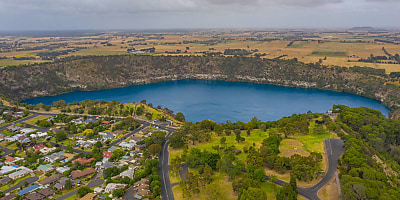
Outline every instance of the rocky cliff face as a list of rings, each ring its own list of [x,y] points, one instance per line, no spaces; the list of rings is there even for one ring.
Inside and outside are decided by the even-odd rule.
[[[330,90],[342,91],[356,94],[379,100],[396,111],[400,100],[400,89],[386,87],[385,83],[391,80],[387,77],[367,75],[354,72],[349,68],[329,67],[300,63],[291,60],[287,61],[281,60],[265,60],[258,58],[234,57],[209,57],[187,56],[183,57],[165,56],[139,56],[127,55],[123,56],[90,57],[69,61],[31,66],[10,67],[0,70],[0,95],[16,100],[21,100],[38,96],[53,95],[75,90],[94,90],[127,86],[168,80],[187,79],[199,79],[241,81],[264,83],[287,86],[320,88]]]

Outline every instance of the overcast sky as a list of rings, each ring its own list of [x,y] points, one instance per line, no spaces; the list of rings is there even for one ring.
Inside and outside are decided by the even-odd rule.
[[[108,29],[162,29],[191,28],[347,28],[357,26],[365,26],[395,28],[400,27],[400,0],[0,0],[0,31],[11,30],[36,30],[97,29],[101,30]]]

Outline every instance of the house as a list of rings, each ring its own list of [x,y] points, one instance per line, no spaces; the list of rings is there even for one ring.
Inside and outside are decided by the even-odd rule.
[[[48,135],[48,133],[46,132],[37,132],[37,136],[40,138],[49,136]]]
[[[16,169],[18,169],[17,171],[12,173],[8,175],[9,178],[14,180],[17,179],[21,177],[23,177],[32,172],[34,171],[30,169],[22,166]]]
[[[85,196],[80,199],[81,200],[91,200],[95,199],[96,195],[97,194],[89,193],[85,195]]]
[[[17,112],[12,115],[12,116],[16,118],[19,118],[24,117],[24,113],[22,112]]]
[[[73,180],[68,178],[64,178],[60,180],[59,179],[59,183],[58,181],[54,186],[58,191],[59,189],[59,191],[64,189],[66,184],[67,179],[68,180],[71,182],[72,186],[74,186],[80,183],[80,180]]]
[[[2,166],[0,170],[0,175],[7,174],[15,170],[17,170],[17,168],[12,166]]]
[[[33,147],[35,152],[40,151],[42,149],[46,148],[48,147],[42,144],[37,144],[39,145],[34,145]]]
[[[44,196],[38,193],[32,193],[27,195],[22,199],[25,200],[44,200],[45,198]]]
[[[136,142],[135,142],[131,140],[132,141],[126,142],[124,141],[119,144],[120,147],[131,149],[136,145]]]
[[[72,160],[75,155],[71,153],[65,153],[63,154],[64,160],[65,161],[67,161],[65,162]]]
[[[92,119],[87,119],[85,122],[85,124],[94,123],[98,122],[97,121]]]
[[[134,174],[135,170],[133,168],[131,169],[126,170],[121,173],[120,172],[120,177],[130,177],[128,178],[133,179],[134,178]]]
[[[86,139],[87,137],[83,135],[75,135],[75,139],[82,140]]]
[[[135,150],[141,150],[145,149],[146,145],[144,144],[140,144],[142,145],[137,145],[135,146]]]
[[[62,167],[60,167],[56,168],[56,171],[61,174],[65,174],[63,173],[70,170],[70,167],[66,166]]]
[[[1,198],[0,199],[1,200],[11,200],[17,197],[18,196],[14,193],[12,193],[8,195]]]
[[[80,178],[93,174],[95,171],[96,173],[95,169],[91,168],[88,169],[83,171],[79,170],[75,170],[71,172],[71,175],[73,179]]]
[[[103,151],[103,158],[105,158],[109,159],[113,154],[112,152],[107,151]]]
[[[119,189],[124,188],[128,185],[126,184],[114,183],[111,183],[107,184],[107,185],[105,189],[105,193],[111,193],[115,190]]]
[[[72,123],[79,125],[83,124],[83,122],[81,118],[77,118],[79,119],[75,119],[71,120],[71,124]]]
[[[51,199],[54,195],[55,197],[56,192],[53,190],[49,188],[45,188],[40,190],[36,193],[38,193],[42,195],[47,199]]]
[[[108,133],[107,132],[104,136],[103,134],[102,141],[105,142],[114,138],[114,136],[112,134]]]
[[[90,162],[94,160],[94,158],[88,158],[90,159],[82,158],[78,158],[74,160],[73,159],[72,163],[78,162],[83,165],[84,164],[90,163]]]
[[[39,151],[44,155],[46,155],[51,152],[57,149],[54,147],[51,148],[44,148],[40,150]]]
[[[30,138],[34,139],[38,138],[37,134],[30,134],[29,137],[32,137]]]
[[[31,186],[30,186],[24,189],[19,191],[19,192],[16,193],[19,195],[24,195],[28,193],[32,192],[40,188],[40,186],[36,184]]]
[[[37,168],[37,170],[43,171],[45,173],[53,171],[55,168],[53,165],[49,164],[45,164],[43,165],[39,165]]]
[[[0,186],[5,185],[9,183],[11,179],[7,177],[6,178],[0,179]]]
[[[23,128],[19,131],[23,134],[27,134],[32,133],[36,131],[37,131],[37,129],[27,128]]]
[[[44,186],[48,186],[53,183],[54,183],[62,177],[62,175],[58,174],[55,174],[51,175],[51,176],[44,179],[39,182],[40,185]]]
[[[110,121],[105,121],[107,120],[101,122],[103,123],[101,124],[105,125],[109,125],[110,123]]]
[[[10,165],[14,163],[16,160],[17,162],[17,159],[13,157],[9,156],[8,155],[4,161],[5,164]]]
[[[66,152],[62,151],[61,152],[57,152],[50,155],[48,155],[44,157],[45,161],[52,163],[56,162],[56,161],[64,158],[63,154]]]
[[[104,190],[104,189],[100,187],[96,187],[95,189],[94,187],[94,192],[95,194],[99,194],[103,192]]]
[[[108,151],[112,152],[116,150],[117,149],[119,148],[115,146],[113,146],[109,148]]]
[[[68,134],[67,137],[67,139],[72,140],[76,139],[75,138],[74,136],[76,136],[72,134]]]
[[[21,143],[28,143],[32,141],[27,137],[24,135],[19,137],[18,137],[17,141]]]

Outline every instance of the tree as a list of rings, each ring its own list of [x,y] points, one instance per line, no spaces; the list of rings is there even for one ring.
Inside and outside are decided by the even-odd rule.
[[[270,181],[273,185],[273,190],[275,193],[275,189],[276,185],[275,182],[278,180],[276,175],[269,175],[269,179]]]
[[[89,193],[93,192],[94,191],[90,188],[85,186],[81,186],[83,187],[80,187],[77,191],[78,196],[81,197],[82,197]]]
[[[153,144],[149,146],[148,149],[149,153],[153,155],[160,153],[161,149],[162,148],[160,144]]]
[[[72,189],[73,186],[70,179],[67,179],[65,182],[65,189],[70,190],[68,189]]]
[[[265,171],[262,167],[260,169],[259,167],[256,171],[255,169],[253,177],[256,181],[257,180],[261,182],[264,182],[266,177]]]
[[[170,146],[173,148],[181,148],[185,145],[187,141],[187,137],[185,133],[182,131],[178,131],[176,132],[169,137]]]
[[[227,139],[224,137],[223,136],[220,140],[221,145],[224,145]]]
[[[205,192],[207,196],[210,200],[217,200],[222,198],[220,198],[221,194],[221,191],[220,184],[216,182],[214,182],[210,184],[205,187]]]
[[[145,114],[145,116],[148,120],[152,120],[153,114],[148,112]]]
[[[175,115],[176,120],[180,121],[181,122],[185,122],[185,115],[184,117],[183,113],[180,112],[176,113],[176,117]]]
[[[112,194],[113,194],[113,197],[118,197],[119,198],[123,196],[125,192],[126,191],[122,188],[120,189],[118,189],[114,190]]]
[[[136,115],[139,115],[137,116],[142,115],[143,115],[144,111],[144,107],[142,106],[138,106],[136,109]]]
[[[266,200],[267,198],[265,191],[264,191],[261,189],[260,188],[248,187],[248,189],[243,189],[241,194],[240,194],[238,199],[241,200]]]
[[[60,132],[56,133],[55,137],[57,142],[63,141],[67,138],[67,134],[63,132]]]

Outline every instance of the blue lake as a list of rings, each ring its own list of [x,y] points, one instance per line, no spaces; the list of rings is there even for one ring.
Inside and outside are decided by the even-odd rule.
[[[332,107],[333,104],[341,104],[353,107],[365,106],[373,109],[380,110],[386,117],[390,110],[379,102],[371,99],[350,94],[316,89],[310,89],[286,87],[262,84],[235,82],[196,80],[181,80],[177,81],[170,81],[144,85],[138,85],[121,88],[87,92],[81,91],[72,92],[55,96],[40,97],[22,101],[26,103],[33,104],[43,103],[50,106],[54,101],[64,100],[68,103],[86,100],[103,100],[110,101],[115,100],[121,102],[138,102],[143,99],[146,99],[148,103],[153,103],[154,106],[161,105],[170,109],[176,112],[182,112],[186,117],[187,121],[195,122],[205,119],[209,119],[219,122],[225,122],[226,120],[247,122],[255,116],[262,121],[276,120],[294,113],[304,113],[308,111],[317,112],[325,112]]]

